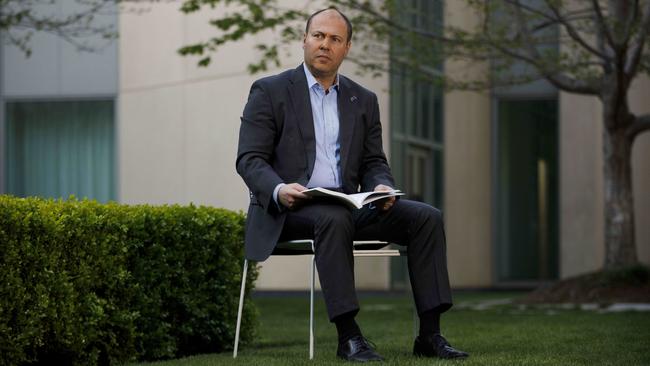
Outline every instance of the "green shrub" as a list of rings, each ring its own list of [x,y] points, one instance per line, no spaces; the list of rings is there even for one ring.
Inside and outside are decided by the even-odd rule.
[[[219,352],[232,346],[238,300],[243,252],[243,215],[222,209],[191,206],[132,206],[73,199],[62,201],[0,196],[0,365],[38,364],[104,365],[131,360],[152,360],[205,352]],[[241,341],[246,342],[253,337],[255,313],[252,303],[248,302],[245,306]],[[253,269],[249,275],[248,290],[252,288],[257,273]]]

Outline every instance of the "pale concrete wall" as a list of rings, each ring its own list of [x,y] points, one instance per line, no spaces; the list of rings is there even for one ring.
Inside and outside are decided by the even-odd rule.
[[[602,152],[602,126],[598,99],[594,97],[587,97],[561,92],[559,99],[559,150],[560,173],[559,178],[560,198],[560,274],[561,278],[599,269],[602,265],[604,252],[604,219]]]
[[[456,92],[445,95],[445,210],[444,214],[446,226],[448,265],[452,287],[472,287],[489,286],[493,284],[491,218],[491,152],[490,129],[490,109],[489,98],[486,94],[463,92]]]
[[[197,68],[196,59],[180,57],[176,52],[178,48],[189,43],[208,39],[215,31],[207,22],[218,10],[185,16],[179,11],[180,1],[143,6],[150,10],[143,14],[125,13],[120,18],[120,65],[118,149],[119,153],[119,198],[124,203],[194,203],[245,211],[248,203],[247,189],[235,171],[235,165],[240,117],[252,82],[263,75],[249,75],[246,71],[247,62],[259,56],[251,47],[258,42],[269,39],[269,35],[249,37],[242,42],[225,47],[213,57],[212,64],[206,68]],[[309,259],[305,257],[275,257],[261,264],[261,273],[256,286],[261,289],[306,289],[309,281]],[[389,283],[388,259],[359,259],[356,267],[358,288],[387,288]],[[353,78],[378,94],[382,116],[388,117],[388,78],[372,79],[355,77],[352,65],[344,65],[342,73]],[[302,61],[301,43],[297,43],[280,67],[267,73],[271,74],[295,67]],[[317,5],[306,1],[293,1],[288,5],[304,7]],[[384,120],[384,140],[388,141],[389,124]]]
[[[444,167],[445,210],[444,214],[446,225],[448,264],[451,284],[455,287],[471,287],[488,286],[493,285],[491,219],[491,113],[489,93],[461,92],[445,93],[444,104],[444,121],[445,125],[444,144]],[[445,12],[445,21],[456,26],[473,27],[475,20],[461,2],[447,1]],[[445,65],[445,72],[453,76],[470,78],[487,73],[488,64],[479,64],[469,65],[463,62],[449,61]]]
[[[604,217],[602,127],[602,105],[596,97],[588,97],[565,93],[560,93],[560,100],[560,276],[564,278],[602,268],[604,260]],[[650,264],[650,183],[650,133],[646,133],[638,137],[633,148],[633,186],[635,202],[636,243],[640,260]],[[636,114],[649,113],[650,107],[647,103],[650,93],[650,81],[646,76],[637,80],[631,89],[629,101],[632,112]]]
[[[235,58],[251,59],[253,52],[246,46],[234,53],[226,49],[208,70],[197,70],[195,59],[181,57],[175,52],[179,47],[190,42],[207,38],[207,29],[201,34],[192,34],[190,24],[207,23],[208,16],[204,13],[194,16],[184,16],[178,9],[179,3],[161,3],[149,7],[149,11],[141,15],[127,13],[122,16],[120,24],[121,39],[120,44],[119,153],[120,200],[129,203],[197,203],[242,210],[247,200],[247,193],[234,169],[239,119],[253,77],[245,73],[245,64],[234,62]]]

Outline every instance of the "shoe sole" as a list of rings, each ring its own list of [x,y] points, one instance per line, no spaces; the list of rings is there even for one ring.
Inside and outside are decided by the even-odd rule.
[[[351,358],[349,358],[343,355],[337,353],[337,357],[345,361],[354,362],[364,363],[367,362],[383,362],[384,360],[383,358],[377,359],[362,360]]]
[[[450,357],[442,357],[434,354],[432,355],[427,354],[420,352],[415,352],[412,354],[416,357],[436,358],[445,359],[458,359],[467,358],[470,356],[468,355],[461,355]]]

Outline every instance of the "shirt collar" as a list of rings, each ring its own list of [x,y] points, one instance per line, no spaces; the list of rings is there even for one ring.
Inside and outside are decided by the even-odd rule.
[[[303,68],[307,79],[307,83],[310,90],[317,83],[320,87],[320,85],[304,63],[303,64]],[[335,83],[331,86],[334,87],[338,92],[339,84],[339,76],[338,72],[336,76]]]

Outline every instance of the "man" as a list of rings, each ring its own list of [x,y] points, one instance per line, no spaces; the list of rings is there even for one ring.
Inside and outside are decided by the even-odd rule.
[[[379,361],[383,358],[368,344],[354,318],[359,311],[354,282],[352,240],[367,238],[384,240],[407,246],[409,271],[417,310],[420,318],[420,329],[413,351],[416,356],[451,358],[467,357],[467,353],[454,349],[440,334],[440,314],[452,306],[446,263],[445,235],[440,211],[426,204],[392,197],[358,210],[352,210],[336,203],[320,200],[310,200],[302,191],[308,188],[321,186],[347,193],[390,190],[395,185],[383,151],[377,98],[374,94],[337,72],[351,45],[352,27],[347,17],[333,7],[316,12],[308,19],[303,41],[304,63],[296,69],[258,80],[253,84],[243,113],[236,167],[251,192],[245,242],[247,259],[261,261],[267,259],[278,241],[309,237],[315,240],[315,258],[329,318],[336,325],[339,341],[337,356],[350,361]]]

